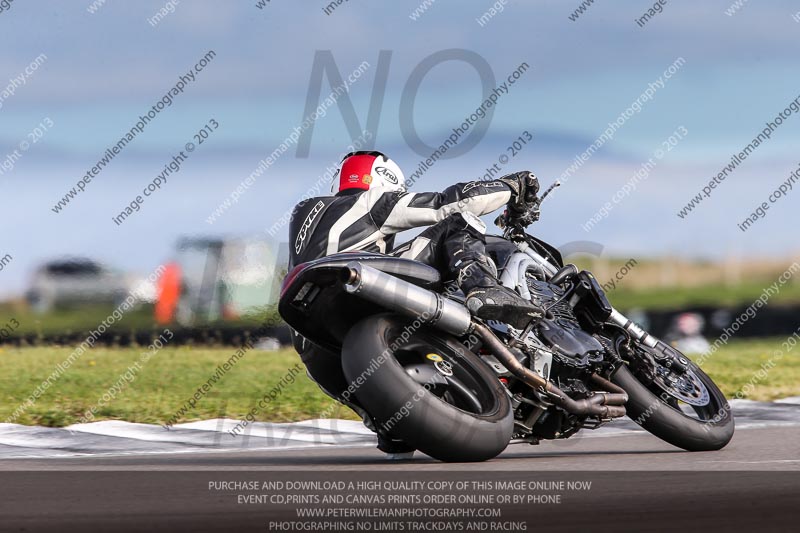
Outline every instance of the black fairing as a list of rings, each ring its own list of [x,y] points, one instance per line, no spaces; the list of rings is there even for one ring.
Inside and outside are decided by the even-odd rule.
[[[341,280],[342,269],[350,262],[357,261],[427,289],[438,290],[442,287],[439,273],[435,268],[415,261],[371,253],[355,252],[333,255],[298,266],[299,271],[294,278],[287,278],[279,303],[279,313],[291,328],[314,343],[337,352],[344,337],[354,324],[366,317],[385,311],[381,307],[349,294],[344,290]]]
[[[578,298],[578,302],[575,306],[575,312],[584,327],[593,328],[601,326],[608,320],[611,315],[613,308],[607,298],[604,291],[591,273],[587,271],[582,271],[576,276],[575,283],[576,286],[574,295]]]
[[[558,249],[542,240],[530,235],[526,235],[528,244],[534,248],[541,255],[549,260],[558,267],[560,268],[564,266],[562,255]]]

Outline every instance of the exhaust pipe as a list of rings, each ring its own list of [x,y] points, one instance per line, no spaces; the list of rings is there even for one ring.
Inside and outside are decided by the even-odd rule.
[[[440,295],[358,262],[352,262],[342,269],[341,277],[346,291],[389,309],[419,319],[446,332],[460,337],[471,330],[471,314],[466,307],[452,300],[445,298]]]
[[[569,397],[555,385],[529,369],[519,362],[502,341],[488,328],[481,324],[474,323],[473,327],[475,331],[482,339],[492,353],[508,370],[522,381],[533,388],[542,390],[558,405],[570,413],[578,415],[590,415],[605,419],[618,418],[624,416],[626,412],[624,405],[628,400],[628,396],[624,390],[608,382],[614,389],[608,393],[598,393],[588,399],[576,400]],[[598,376],[597,380],[608,381]]]
[[[610,393],[617,394],[625,396],[623,403],[627,403],[628,399],[628,395],[626,391],[617,385],[606,379],[596,374],[592,374],[590,380],[597,385],[602,389]]]

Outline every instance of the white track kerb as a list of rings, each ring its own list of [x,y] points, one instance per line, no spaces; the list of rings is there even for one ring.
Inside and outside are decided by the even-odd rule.
[[[334,419],[320,419],[284,424],[257,422],[248,425],[245,432],[233,437],[231,433],[241,421],[229,419],[216,419],[175,425],[169,431],[158,425],[138,424],[119,421],[106,421],[74,425],[63,428],[50,428],[12,424],[0,424],[0,459],[163,454],[253,451],[275,451],[339,447],[355,447],[374,448],[377,442],[376,436],[360,422]],[[800,426],[800,396],[770,403],[745,400],[732,400],[730,404],[737,421],[737,430],[784,426]],[[646,433],[628,419],[622,419],[616,423],[585,434],[581,438],[618,437],[628,435],[642,435]]]

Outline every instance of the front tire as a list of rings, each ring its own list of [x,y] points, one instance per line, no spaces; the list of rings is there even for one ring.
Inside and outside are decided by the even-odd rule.
[[[613,382],[624,389],[630,395],[626,407],[629,418],[655,436],[675,446],[688,451],[713,451],[721,449],[729,443],[734,433],[735,426],[730,407],[723,394],[710,378],[695,363],[690,363],[689,369],[707,389],[709,397],[708,406],[703,410],[697,410],[700,414],[700,418],[694,418],[682,412],[674,398],[669,398],[666,392],[648,388],[625,366],[620,367],[612,377]]]
[[[365,319],[354,326],[343,341],[342,362],[345,375],[361,405],[374,417],[379,427],[434,458],[448,462],[471,462],[488,460],[500,454],[509,444],[513,430],[513,416],[507,394],[492,370],[477,356],[456,340],[444,333],[425,327],[413,329],[407,320],[393,315],[380,315]],[[440,366],[443,360],[448,366]]]

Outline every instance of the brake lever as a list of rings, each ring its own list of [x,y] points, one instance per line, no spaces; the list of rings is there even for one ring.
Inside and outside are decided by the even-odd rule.
[[[527,226],[539,220],[541,215],[540,208],[546,198],[550,194],[557,188],[561,186],[561,182],[557,180],[540,196],[536,198],[532,206],[524,216],[520,220],[521,224]]]
[[[545,191],[539,199],[538,204],[537,202],[537,207],[541,205],[547,196],[557,188],[561,186],[561,181],[557,180]]]

